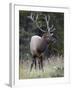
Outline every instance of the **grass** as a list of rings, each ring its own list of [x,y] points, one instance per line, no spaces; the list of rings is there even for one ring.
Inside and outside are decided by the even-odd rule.
[[[24,64],[20,63],[19,68],[19,78],[22,79],[26,79],[39,78],[46,78],[59,77],[63,77],[64,75],[64,61],[62,57],[52,57],[49,59],[49,63],[48,60],[44,60],[44,71],[38,69],[38,65],[36,70],[35,71],[34,67],[30,73],[30,69],[31,61],[28,60],[23,62],[23,63]]]

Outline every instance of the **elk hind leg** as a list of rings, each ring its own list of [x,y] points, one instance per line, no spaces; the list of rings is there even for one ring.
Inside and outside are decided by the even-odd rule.
[[[39,69],[41,69],[41,63],[39,58],[38,62],[39,66]]]
[[[36,68],[36,57],[33,57],[32,63],[31,64],[30,71],[31,71],[35,63],[35,70]]]

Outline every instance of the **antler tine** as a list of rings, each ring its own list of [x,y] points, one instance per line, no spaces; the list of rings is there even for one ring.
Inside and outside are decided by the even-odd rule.
[[[34,17],[32,11],[30,15],[31,16],[26,16],[34,22]]]
[[[56,30],[56,28],[54,28],[50,31],[52,32]]]
[[[49,26],[50,16],[51,15],[46,16],[45,14],[45,19],[48,26]]]
[[[38,13],[36,16],[36,23],[38,18]]]
[[[50,28],[49,25],[50,19],[50,15],[46,15],[48,16],[45,15],[45,20],[46,22],[47,28],[49,35],[51,35],[50,32],[52,32],[56,30],[54,27],[54,26],[53,24]]]
[[[50,29],[49,24],[50,18],[49,14],[47,17],[45,14],[45,19],[47,27],[47,30],[50,36]]]
[[[34,17],[32,11],[31,14],[31,20],[34,21]]]
[[[49,28],[52,29],[53,29],[54,25],[53,25]]]
[[[48,21],[50,21],[50,15],[48,15]]]
[[[50,28],[50,32],[52,32],[56,30],[56,29],[53,24]]]
[[[53,24],[50,28],[50,32],[52,32],[56,30],[56,29]],[[50,16],[48,15],[49,20],[50,20]]]

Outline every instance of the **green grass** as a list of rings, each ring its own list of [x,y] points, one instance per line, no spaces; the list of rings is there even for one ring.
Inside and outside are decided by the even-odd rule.
[[[63,77],[64,75],[64,63],[62,57],[53,57],[49,59],[51,60],[50,61],[48,64],[48,60],[45,60],[44,63],[44,71],[38,69],[38,66],[36,70],[35,71],[34,66],[31,72],[30,73],[30,69],[31,61],[25,61],[22,65],[20,62],[19,69],[19,79],[26,79],[39,78],[45,78],[58,77]]]

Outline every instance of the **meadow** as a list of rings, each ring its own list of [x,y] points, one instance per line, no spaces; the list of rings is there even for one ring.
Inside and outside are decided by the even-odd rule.
[[[31,72],[30,70],[30,66],[32,61],[30,60],[32,59],[28,60],[30,59],[26,60],[21,60],[23,61],[19,63],[19,79],[31,79],[35,78],[33,79],[38,78],[51,78],[55,77],[53,78],[58,77],[64,77],[64,58],[61,56],[53,56],[49,58],[44,60],[43,62],[44,66],[44,71],[40,70],[39,71],[38,65],[37,63],[37,67],[35,70],[34,66]]]

